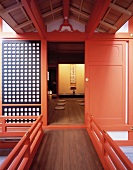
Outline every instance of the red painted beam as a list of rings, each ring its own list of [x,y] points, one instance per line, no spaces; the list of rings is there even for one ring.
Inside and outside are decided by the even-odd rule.
[[[2,18],[0,18],[0,32],[2,32]]]
[[[69,14],[69,8],[70,0],[63,0],[63,8],[64,14],[63,12],[64,16],[64,19],[68,18]]]
[[[90,38],[93,34],[98,25],[100,21],[103,17],[105,13],[108,8],[110,3],[111,3],[111,0],[97,0],[93,9],[87,25],[86,27],[86,31],[88,35],[88,38]]]
[[[40,12],[38,5],[35,0],[23,0],[21,1],[24,7],[33,23],[37,30],[41,38],[45,38],[46,36],[46,31],[43,19]]]

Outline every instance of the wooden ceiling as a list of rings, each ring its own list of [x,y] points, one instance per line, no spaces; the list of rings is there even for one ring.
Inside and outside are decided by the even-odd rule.
[[[101,32],[110,33],[114,33],[127,21],[132,17],[133,13],[133,0],[0,0],[0,16],[18,33],[29,32],[33,32],[38,31],[41,36],[45,36],[47,32],[47,25],[51,23],[60,19],[64,20],[63,26],[71,26],[69,23],[69,19],[74,20],[82,24],[86,27],[86,32],[91,35],[94,31]]]

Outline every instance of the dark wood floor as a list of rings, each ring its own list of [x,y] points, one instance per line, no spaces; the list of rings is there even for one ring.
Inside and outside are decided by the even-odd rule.
[[[65,109],[63,110],[56,110],[55,107],[57,106],[58,100],[59,99],[49,99],[48,106],[48,124],[84,124],[84,107],[85,106],[81,105],[83,99],[79,98],[81,99],[73,98],[68,98],[64,99],[65,101],[65,106],[64,104]]]
[[[85,129],[69,130],[52,130],[46,131],[41,143],[30,168],[30,170],[102,170],[103,168],[99,159],[96,153],[92,143],[86,130]]]

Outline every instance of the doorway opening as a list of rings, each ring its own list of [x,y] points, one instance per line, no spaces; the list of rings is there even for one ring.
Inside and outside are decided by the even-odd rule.
[[[51,124],[60,125],[64,124],[71,125],[84,124],[84,56],[85,46],[84,42],[48,42],[48,73],[49,77],[48,82],[48,124],[51,125]]]

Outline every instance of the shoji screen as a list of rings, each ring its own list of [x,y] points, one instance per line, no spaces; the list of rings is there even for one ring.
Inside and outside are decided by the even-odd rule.
[[[40,78],[41,74],[41,70],[40,68],[41,64],[40,57],[41,45],[40,41],[30,41],[4,40],[2,43],[2,104],[4,104],[2,114],[8,116],[18,116],[18,115],[22,116],[39,115],[41,112],[41,108],[39,104],[41,103],[41,80]],[[36,106],[32,105],[36,103]]]

